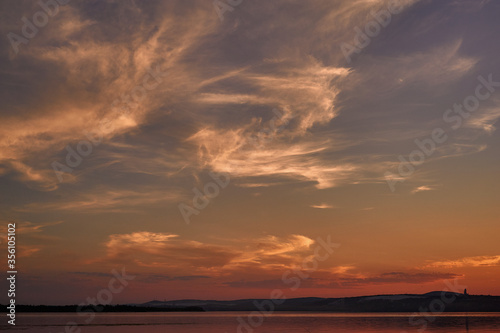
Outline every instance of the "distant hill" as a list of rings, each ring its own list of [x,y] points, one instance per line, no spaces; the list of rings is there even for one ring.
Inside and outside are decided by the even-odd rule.
[[[208,311],[252,311],[259,310],[268,312],[272,306],[272,311],[296,311],[361,313],[366,312],[420,312],[420,310],[432,312],[500,312],[500,296],[469,295],[447,292],[436,291],[424,294],[377,295],[341,298],[326,298],[310,297],[281,300],[279,304],[267,299],[245,299],[225,301],[209,300],[190,300],[160,301],[156,300],[141,304],[113,305],[103,305],[102,312],[185,312]],[[57,306],[35,305],[16,305],[16,311],[21,312],[77,312],[77,305]],[[6,312],[6,305],[0,305],[0,312]],[[92,305],[87,309],[96,311]],[[86,311],[83,307],[80,311]]]
[[[449,292],[436,291],[424,294],[378,295],[369,296],[338,298],[319,298],[315,297],[287,299],[281,304],[273,303],[275,311],[304,311],[327,312],[418,312],[421,308],[428,309],[432,305],[434,310],[441,312],[500,312],[500,296],[466,295]],[[168,307],[182,307],[193,306],[201,308],[205,311],[253,311],[257,309],[256,304],[266,304],[265,309],[269,308],[270,300],[260,299],[243,299],[230,301],[202,300],[153,301],[137,305],[144,307],[153,307],[157,308]]]

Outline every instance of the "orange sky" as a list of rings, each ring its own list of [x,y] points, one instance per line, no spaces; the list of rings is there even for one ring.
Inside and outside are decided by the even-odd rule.
[[[138,2],[72,2],[60,7],[27,43],[14,44],[8,37],[1,40],[0,173],[1,233],[6,234],[7,223],[16,223],[18,244],[19,303],[71,304],[81,302],[107,287],[115,269],[135,276],[121,293],[114,295],[113,302],[145,302],[154,299],[214,299],[267,298],[274,289],[282,290],[286,297],[335,297],[387,293],[422,293],[449,288],[449,282],[474,294],[500,294],[499,207],[499,160],[500,136],[495,126],[500,115],[500,74],[498,62],[500,47],[495,44],[500,4],[490,1],[403,1],[399,10],[392,10],[387,1],[246,1],[223,13],[209,1],[174,1]],[[6,18],[0,25],[3,36],[22,35],[23,16],[30,18],[41,9],[34,1],[12,1],[0,9]],[[364,44],[357,34],[376,24],[381,28]],[[378,23],[376,12],[390,13],[390,22]],[[319,239],[337,244],[330,254]],[[346,55],[347,45],[357,50]]]

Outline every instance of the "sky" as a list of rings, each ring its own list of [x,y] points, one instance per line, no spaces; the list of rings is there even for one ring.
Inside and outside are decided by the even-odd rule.
[[[15,302],[29,304],[77,304],[104,293],[117,271],[131,278],[120,292],[113,292],[112,303],[138,303],[152,300],[269,298],[272,291],[281,290],[286,297],[338,297],[450,290],[450,285],[473,294],[500,295],[499,196],[500,134],[496,127],[500,114],[500,45],[498,41],[500,2],[484,0],[402,1],[363,0],[187,1],[50,1],[41,2],[10,0],[1,2],[0,45],[0,224],[2,258],[6,253],[7,224],[16,223],[18,281]]]

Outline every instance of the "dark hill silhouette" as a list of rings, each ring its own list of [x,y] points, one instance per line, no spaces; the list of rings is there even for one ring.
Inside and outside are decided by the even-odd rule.
[[[311,297],[287,299],[281,304],[273,303],[275,311],[309,311],[332,312],[419,312],[421,308],[429,308],[431,304],[443,304],[442,312],[500,312],[500,296],[468,295],[450,292],[434,291],[424,294],[412,294],[380,295],[340,298],[323,298]],[[179,300],[163,302],[159,301],[147,302],[139,306],[152,306],[157,307],[168,306],[196,306],[202,308],[206,311],[256,311],[256,304],[266,304],[267,309],[272,300],[258,299],[241,299],[228,301],[206,300]]]
[[[439,312],[500,312],[500,296],[471,295],[440,291],[434,291],[424,294],[413,294],[379,295],[339,298],[326,298],[310,297],[287,299],[277,304],[272,300],[264,299],[245,299],[225,301],[211,300],[196,300],[190,299],[186,300],[164,301],[155,300],[141,304],[115,305],[104,305],[101,312],[163,312],[228,311],[255,311],[258,306],[269,311],[271,304],[274,311],[302,311],[327,312],[418,312],[422,309],[432,312],[431,304],[438,305]],[[77,305],[57,306],[35,305],[16,305],[16,311],[21,312],[77,312]],[[6,312],[6,305],[0,305],[0,311]],[[79,310],[89,309],[95,311],[93,305]]]

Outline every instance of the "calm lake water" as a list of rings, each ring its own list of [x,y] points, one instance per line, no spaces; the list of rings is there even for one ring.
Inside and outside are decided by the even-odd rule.
[[[476,313],[472,314],[460,313],[445,314],[429,317],[416,317],[410,322],[410,313],[343,314],[321,313],[287,313],[279,312],[264,318],[256,316],[249,318],[249,313],[243,312],[210,312],[206,313],[99,313],[86,324],[85,320],[90,316],[83,316],[71,313],[57,314],[18,314],[16,321],[16,326],[5,325],[5,318],[2,322],[0,329],[5,330],[24,332],[44,332],[57,333],[62,332],[81,333],[101,333],[105,332],[114,333],[164,332],[187,333],[199,332],[212,333],[254,332],[258,333],[273,332],[350,332],[419,332],[425,328],[425,332],[500,332],[500,313]],[[78,328],[70,326],[78,323]]]

